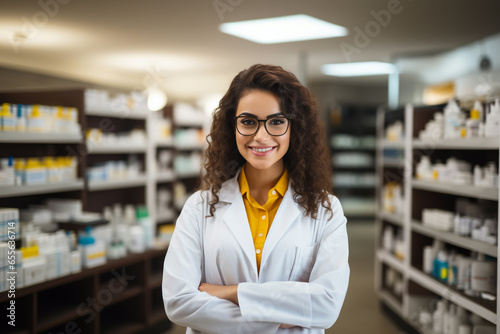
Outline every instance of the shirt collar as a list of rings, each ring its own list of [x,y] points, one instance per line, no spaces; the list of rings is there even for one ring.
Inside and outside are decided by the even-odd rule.
[[[288,173],[286,167],[280,178],[276,184],[270,191],[275,190],[282,196],[286,193],[288,186]],[[249,193],[249,187],[245,172],[244,169],[245,171],[244,165],[241,169],[241,172],[239,176],[238,183],[239,181],[240,191],[242,196],[245,196],[245,194]]]

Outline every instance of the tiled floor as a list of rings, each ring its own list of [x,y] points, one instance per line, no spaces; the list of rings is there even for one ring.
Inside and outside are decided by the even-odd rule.
[[[362,333],[381,334],[400,334],[403,332],[397,327],[380,311],[377,297],[374,291],[374,246],[375,242],[374,238],[375,228],[374,223],[363,223],[353,222],[348,224],[348,230],[350,246],[350,254],[351,276],[349,289],[343,309],[338,320],[333,327],[327,330],[326,334],[340,333],[341,334],[358,334]],[[175,326],[165,334],[178,334],[185,333],[185,329],[179,326]]]

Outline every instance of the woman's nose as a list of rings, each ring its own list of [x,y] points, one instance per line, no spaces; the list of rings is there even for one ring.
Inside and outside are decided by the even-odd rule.
[[[269,138],[269,135],[265,127],[264,123],[261,123],[258,129],[258,130],[254,136],[254,139],[258,141],[261,141],[267,139],[268,136]]]

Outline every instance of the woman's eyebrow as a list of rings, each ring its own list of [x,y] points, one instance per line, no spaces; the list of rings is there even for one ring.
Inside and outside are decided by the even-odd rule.
[[[236,117],[245,116],[250,116],[255,118],[259,118],[257,116],[251,113],[245,112],[242,113]]]
[[[274,117],[281,116],[285,117],[285,115],[283,113],[279,112],[277,113],[275,113],[267,116],[266,119],[269,119]]]
[[[286,116],[283,113],[279,112],[277,113],[276,113],[266,116],[266,119],[275,118],[273,117],[282,116]],[[248,116],[253,117],[258,119],[257,115],[248,112],[244,112],[237,116]]]

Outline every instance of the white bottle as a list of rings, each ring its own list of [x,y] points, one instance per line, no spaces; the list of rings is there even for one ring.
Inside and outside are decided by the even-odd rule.
[[[448,333],[451,334],[453,334],[458,333],[459,319],[458,320],[457,306],[454,304],[452,304],[449,311],[449,321],[448,325],[449,325],[448,329]]]
[[[433,250],[432,246],[426,246],[424,247],[423,258],[423,270],[425,273],[430,275],[432,273],[434,258]]]
[[[147,208],[143,206],[138,206],[136,209],[136,219],[138,224],[143,228],[144,233],[144,244],[146,248],[152,248],[154,240],[155,234],[155,227],[151,219],[149,216]]]
[[[478,254],[478,258],[472,262],[471,269],[471,286],[472,290],[482,292],[493,292],[496,288],[496,263],[492,261],[486,261],[484,254]]]
[[[441,300],[437,302],[437,307],[433,314],[433,331],[437,334],[443,334],[443,317],[445,306],[444,302]]]
[[[500,128],[500,106],[499,99],[496,99],[494,104],[490,106],[490,112],[486,115],[485,126],[485,136],[488,137],[497,137],[499,136]]]
[[[463,126],[464,121],[464,117],[460,109],[455,100],[451,99],[448,104],[444,109],[444,124],[445,122],[444,131],[444,138],[461,138],[461,130]]]
[[[482,169],[479,165],[475,165],[473,171],[474,186],[481,186],[483,177],[483,173]]]
[[[132,225],[134,226],[130,226],[129,230],[128,245],[128,250],[133,253],[140,253],[145,251],[144,236],[144,231],[142,227],[138,225]]]
[[[474,106],[471,110],[470,113],[470,117],[466,122],[466,137],[471,138],[475,137],[479,137],[479,127],[480,127],[483,110],[481,103],[479,101],[475,101]]]
[[[393,230],[391,226],[387,226],[384,228],[383,237],[383,247],[387,252],[392,253],[394,249],[393,236]]]
[[[460,324],[458,330],[458,334],[472,334],[470,325],[466,324]]]
[[[464,308],[460,306],[457,306],[457,312],[456,316],[458,324],[458,326],[463,325],[468,325],[468,319],[467,314]]]
[[[422,156],[420,162],[417,164],[416,169],[416,178],[420,180],[428,180],[432,179],[432,167],[430,159],[428,156]]]
[[[449,307],[448,302],[445,302],[444,310],[443,315],[443,324],[442,333],[445,334],[450,334],[449,332],[449,328],[450,320]]]

